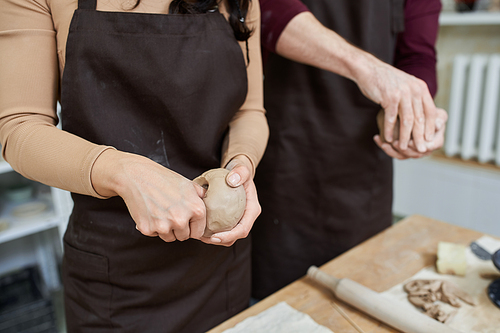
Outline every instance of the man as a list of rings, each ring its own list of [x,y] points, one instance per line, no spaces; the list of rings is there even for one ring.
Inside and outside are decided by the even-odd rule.
[[[320,265],[391,225],[392,218],[392,158],[416,158],[424,156],[442,145],[446,112],[435,107],[431,97],[436,91],[435,62],[435,43],[441,6],[439,0],[332,1],[322,0],[304,0],[311,12],[296,0],[261,0],[263,33],[262,42],[267,49],[280,55],[270,54],[266,60],[265,81],[265,103],[270,129],[270,139],[266,153],[257,170],[255,179],[263,212],[252,228],[253,248],[253,297],[262,298],[304,275],[310,265]],[[382,134],[377,127],[376,116],[380,109],[384,111]],[[393,137],[395,126],[399,132],[397,140]]]

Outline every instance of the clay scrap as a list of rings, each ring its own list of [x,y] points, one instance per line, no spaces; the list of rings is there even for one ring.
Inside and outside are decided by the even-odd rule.
[[[415,306],[423,310],[425,314],[443,323],[450,321],[458,310],[446,311],[442,303],[447,303],[457,308],[462,306],[459,300],[471,305],[475,305],[474,299],[468,294],[449,281],[433,280],[412,280],[404,285],[404,289],[408,294],[408,300]]]

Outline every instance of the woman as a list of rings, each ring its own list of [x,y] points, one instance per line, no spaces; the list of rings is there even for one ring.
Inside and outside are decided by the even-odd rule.
[[[65,0],[8,0],[3,2],[0,18],[0,135],[4,158],[19,172],[29,178],[73,192],[74,207],[64,239],[63,273],[67,332],[203,332],[245,308],[249,298],[249,241],[245,238],[260,210],[252,178],[265,146],[267,134],[262,98],[258,2],[228,0],[220,3],[210,0],[188,3],[183,1]],[[190,181],[204,171],[221,166],[232,169],[227,181],[236,186],[243,185],[247,194],[247,206],[241,222],[231,231],[201,238],[206,221],[202,188]],[[59,95],[62,108],[62,130],[55,127],[57,120],[55,105]]]

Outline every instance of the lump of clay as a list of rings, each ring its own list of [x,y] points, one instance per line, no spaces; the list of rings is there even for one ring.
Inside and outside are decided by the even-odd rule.
[[[203,198],[206,208],[207,223],[203,237],[209,237],[214,233],[231,230],[239,221],[243,215],[246,205],[246,194],[243,186],[233,188],[226,184],[226,177],[229,172],[227,169],[218,168],[207,171],[193,180],[193,181],[206,189],[205,197]]]
[[[436,265],[437,267],[437,271],[442,274],[451,274],[463,276],[466,274],[467,265],[466,256],[466,247],[463,245],[445,242],[441,242],[438,244],[437,259]]]

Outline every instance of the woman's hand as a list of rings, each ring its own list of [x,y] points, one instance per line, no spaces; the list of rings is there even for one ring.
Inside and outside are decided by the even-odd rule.
[[[246,193],[246,207],[243,216],[236,226],[231,231],[220,232],[213,235],[209,238],[200,238],[204,242],[210,244],[229,246],[233,245],[236,240],[247,237],[256,219],[262,211],[258,201],[256,189],[253,180],[252,170],[253,170],[250,160],[245,155],[238,155],[230,161],[226,167],[230,172],[225,179],[228,185],[232,187],[243,186]]]
[[[111,196],[118,195],[122,197],[125,202],[132,217],[136,224],[136,229],[144,235],[153,237],[158,236],[166,242],[171,242],[176,240],[183,241],[189,238],[201,239],[206,223],[206,215],[205,206],[202,200],[204,189],[186,178],[144,157],[112,150],[107,150],[97,159],[92,171],[92,182],[97,192],[103,196]]]

